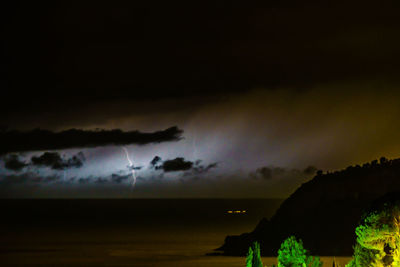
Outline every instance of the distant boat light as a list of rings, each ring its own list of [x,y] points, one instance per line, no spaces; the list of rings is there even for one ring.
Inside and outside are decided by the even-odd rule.
[[[230,214],[244,214],[248,211],[244,210],[228,210],[227,213]]]

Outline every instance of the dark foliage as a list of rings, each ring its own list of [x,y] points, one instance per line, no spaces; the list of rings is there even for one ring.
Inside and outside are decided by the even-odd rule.
[[[304,174],[315,174],[317,172],[317,168],[313,166],[309,166],[303,170]]]

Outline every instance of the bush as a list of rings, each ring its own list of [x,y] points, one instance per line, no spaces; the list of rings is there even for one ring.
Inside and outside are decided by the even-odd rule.
[[[278,267],[321,267],[322,263],[319,258],[320,257],[315,257],[308,255],[308,251],[304,247],[301,239],[297,240],[295,236],[291,236],[284,241],[281,245],[280,249],[278,251]]]

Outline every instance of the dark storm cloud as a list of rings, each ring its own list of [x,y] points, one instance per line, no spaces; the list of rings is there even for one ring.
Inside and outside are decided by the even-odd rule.
[[[83,163],[85,160],[84,154],[81,152],[71,157],[72,158],[64,159],[62,158],[59,153],[55,152],[46,152],[41,155],[36,157],[37,156],[33,156],[31,159],[31,164],[35,166],[42,166],[49,167],[56,170],[61,170],[69,168],[77,168],[82,167]]]
[[[79,178],[78,181],[80,184],[86,184],[90,182],[92,180],[89,178]]]
[[[133,106],[146,100],[193,97],[242,92],[254,88],[293,87],[297,90],[314,84],[385,76],[391,79],[398,79],[400,38],[397,33],[400,23],[397,4],[378,4],[374,1],[357,1],[345,2],[337,1],[328,7],[323,3],[315,1],[286,1],[266,6],[247,4],[242,1],[219,4],[152,7],[128,3],[122,6],[99,1],[95,6],[85,3],[65,5],[58,2],[51,6],[34,3],[16,4],[4,14],[4,56],[5,79],[0,79],[2,83],[4,103],[0,106],[0,116],[12,124],[15,116],[26,122],[27,113],[51,114],[62,127],[63,123],[55,113],[66,117],[93,102],[128,99],[136,101]],[[150,105],[153,110],[160,111],[164,108]],[[20,92],[28,87],[22,97]]]
[[[185,161],[185,159],[181,157],[177,157],[177,158],[171,160],[167,160],[163,162],[161,166],[157,167],[157,169],[161,169],[165,172],[183,171],[191,169],[193,165],[193,162],[189,161]]]
[[[131,170],[140,170],[144,167],[142,166],[138,166],[136,167],[132,166],[128,168]]]
[[[131,174],[123,175],[125,174],[114,174],[107,176],[103,176],[73,177],[66,179],[62,179],[62,176],[56,175],[41,175],[37,173],[33,172],[23,172],[25,173],[0,176],[0,187],[6,188],[10,186],[17,185],[33,185],[38,186],[52,183],[56,182],[60,182],[64,185],[59,186],[66,186],[66,183],[70,185],[75,183],[88,185],[91,184],[121,184],[130,179]]]
[[[307,175],[311,174],[315,174],[317,172],[317,168],[314,166],[309,166],[303,170],[304,174],[308,174]]]
[[[8,175],[4,177],[0,178],[0,185],[4,185],[6,186],[16,184],[21,184],[26,183],[26,182],[31,180],[32,179],[32,175],[29,173],[23,173],[25,174],[17,175]]]
[[[200,161],[196,161],[195,164],[195,166],[191,169],[193,170],[192,174],[204,174],[210,171],[210,170],[218,167],[218,163],[213,163],[209,164],[206,166],[200,165]]]
[[[60,179],[60,177],[58,176],[53,176],[55,175],[51,176],[40,177],[38,181],[37,179],[36,182],[49,183],[57,181],[61,180]]]
[[[110,181],[104,178],[98,178],[94,180],[94,182],[100,184],[104,184]]]
[[[162,161],[161,157],[157,156],[156,156],[151,160],[150,165],[151,169],[152,168],[156,167],[157,164],[161,162],[162,162]]]
[[[203,176],[209,172],[209,171],[218,167],[218,163],[215,162],[215,163],[208,164],[207,166],[200,165],[201,160],[197,160],[196,162],[195,160],[194,166],[189,170],[184,173],[181,179],[179,179],[182,183],[199,180],[205,178],[205,176]],[[190,179],[185,179],[188,178]]]
[[[271,179],[272,177],[272,169],[268,167],[263,167],[258,169],[257,169],[255,173],[256,177],[258,175],[262,177],[264,179]]]
[[[0,185],[6,186],[10,186],[20,184],[43,184],[55,182],[60,180],[60,177],[56,175],[46,176],[40,176],[36,173],[32,172],[25,172],[25,173],[14,175],[8,175],[0,177]]]
[[[278,167],[273,167],[266,166],[258,168],[255,171],[250,173],[250,177],[255,178],[261,178],[267,180],[269,180],[273,178],[280,177],[290,171],[299,172],[298,170],[288,170],[284,168]]]
[[[205,166],[201,165],[201,160],[197,160],[194,162],[186,160],[182,157],[178,157],[174,159],[170,160],[163,161],[159,156],[155,156],[150,163],[150,169],[162,170],[165,172],[183,171],[187,171],[183,176],[188,176],[198,174],[203,174],[218,166],[218,163],[212,163]]]
[[[252,178],[256,179],[260,178],[264,180],[270,180],[278,178],[292,178],[290,179],[301,177],[312,176],[316,174],[317,170],[314,166],[310,166],[304,169],[305,170],[292,169],[270,166],[265,166],[263,167],[257,168],[255,171],[250,173],[249,176]]]
[[[83,184],[91,184],[89,183],[98,184],[120,184],[126,181],[128,181],[131,176],[131,174],[120,174],[114,173],[108,176],[101,176],[97,177],[93,176],[89,177],[82,177],[78,179],[77,178],[78,183]]]
[[[29,165],[23,161],[21,161],[18,155],[14,154],[11,155],[8,155],[8,156],[4,158],[4,162],[5,168],[10,169],[8,170],[18,171],[22,170],[25,167]]]
[[[157,143],[181,140],[183,131],[174,126],[165,130],[148,133],[144,133],[137,131],[124,132],[118,129],[112,130],[100,130],[90,131],[74,129],[58,132],[54,132],[46,130],[37,129],[25,132],[17,131],[0,131],[0,155],[13,152],[62,149],[73,148],[94,147],[110,145],[119,145],[136,144],[143,145],[151,143]]]
[[[111,177],[111,181],[117,183],[121,183],[126,180],[130,177],[130,174],[128,175],[112,174]]]

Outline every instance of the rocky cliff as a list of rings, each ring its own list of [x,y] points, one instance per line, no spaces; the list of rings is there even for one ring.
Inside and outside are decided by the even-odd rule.
[[[380,161],[376,160],[361,166],[350,166],[344,170],[324,174],[320,173],[308,182],[303,184],[286,200],[282,204],[275,214],[270,220],[262,219],[252,232],[236,236],[227,236],[223,245],[216,250],[225,255],[245,255],[250,244],[254,241],[260,241],[263,256],[276,256],[281,242],[292,234],[302,239],[306,248],[316,255],[352,255],[355,238],[354,230],[358,223],[364,210],[370,206],[373,201],[391,192],[400,192],[400,159],[390,160],[381,157]]]

